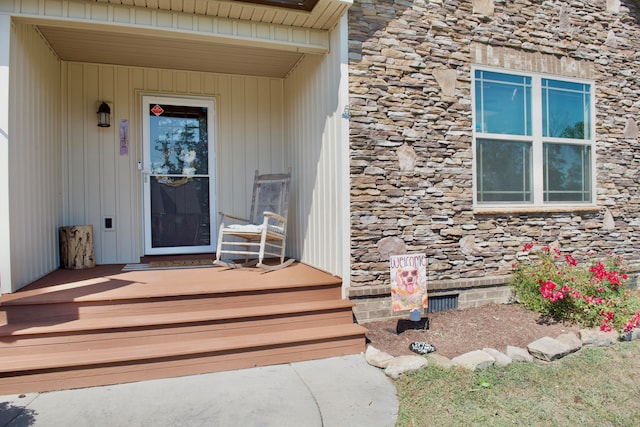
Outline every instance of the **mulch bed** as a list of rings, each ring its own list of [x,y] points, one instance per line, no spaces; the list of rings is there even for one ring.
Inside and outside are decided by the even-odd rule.
[[[425,341],[435,346],[437,354],[450,358],[475,350],[489,347],[504,352],[507,345],[525,348],[530,343],[545,336],[554,338],[561,334],[569,332],[579,333],[578,326],[545,318],[519,304],[490,304],[481,307],[447,311],[422,315],[429,317],[429,330],[407,330],[396,334],[398,319],[371,322],[362,324],[368,329],[367,338],[369,343],[377,349],[395,356],[415,354],[408,348],[413,341]]]

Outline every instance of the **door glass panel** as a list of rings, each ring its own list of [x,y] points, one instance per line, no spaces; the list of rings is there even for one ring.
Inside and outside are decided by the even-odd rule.
[[[185,175],[208,174],[208,144],[206,123],[207,119],[207,107],[182,107],[156,104],[150,108],[151,164],[151,172],[155,174],[168,174]],[[153,111],[158,111],[158,105],[162,110],[162,114],[157,117]]]
[[[204,106],[191,106],[149,103],[147,107],[149,140],[148,145],[149,179],[149,200],[150,244],[150,251],[174,248],[182,248],[186,250],[190,247],[206,250],[211,247],[211,200],[208,128],[208,108]]]
[[[198,246],[210,244],[209,196],[209,178],[184,178],[180,179],[164,177],[154,177],[151,182],[152,247],[159,247]]]

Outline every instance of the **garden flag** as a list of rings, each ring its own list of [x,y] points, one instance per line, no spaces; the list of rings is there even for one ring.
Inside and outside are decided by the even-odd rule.
[[[425,254],[407,254],[403,255],[390,256],[392,306],[394,312],[408,310],[412,311],[418,309],[421,313],[428,305],[427,291],[426,268],[427,261]]]

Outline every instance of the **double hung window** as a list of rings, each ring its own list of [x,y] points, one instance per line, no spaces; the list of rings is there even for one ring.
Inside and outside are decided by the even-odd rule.
[[[549,78],[541,75],[508,73],[482,69],[473,69],[475,183],[474,204],[480,206],[503,205],[522,205],[541,206],[555,204],[572,205],[593,203],[594,145],[592,83],[561,78]]]

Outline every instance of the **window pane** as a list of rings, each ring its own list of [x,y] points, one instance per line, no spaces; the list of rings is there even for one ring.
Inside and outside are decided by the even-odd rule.
[[[477,140],[476,164],[478,180],[477,185],[477,202],[532,202],[531,175],[532,171],[531,152],[531,143],[525,142],[497,141],[493,140]]]
[[[477,70],[475,74],[476,118],[476,132],[530,136],[531,132],[531,78],[529,77],[492,72]]]
[[[590,86],[585,84],[543,79],[542,84],[543,112],[543,136],[576,139],[590,139]]]
[[[582,145],[556,144],[544,144],[544,200],[548,202],[591,202],[591,147]]]

